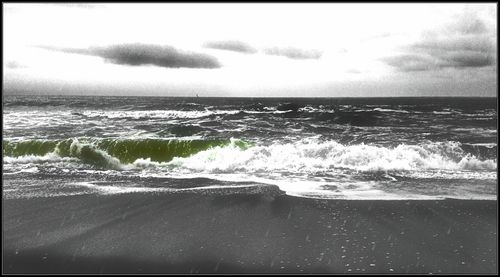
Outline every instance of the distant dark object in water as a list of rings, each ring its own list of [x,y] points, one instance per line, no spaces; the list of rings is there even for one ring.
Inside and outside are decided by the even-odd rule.
[[[301,106],[295,103],[280,103],[277,107],[276,109],[279,111],[288,111],[297,112]]]

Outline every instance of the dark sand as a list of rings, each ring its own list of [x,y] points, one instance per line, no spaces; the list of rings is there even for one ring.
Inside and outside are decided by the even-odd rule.
[[[198,193],[156,194],[137,193],[105,196],[90,195],[47,198],[3,200],[3,273],[497,273],[497,201],[362,201],[316,200],[286,196],[272,189],[235,194],[202,194]]]

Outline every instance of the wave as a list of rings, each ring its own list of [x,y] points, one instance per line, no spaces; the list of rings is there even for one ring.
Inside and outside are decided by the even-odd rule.
[[[478,147],[484,147],[490,149],[497,147],[497,144],[495,143],[464,143],[464,145],[469,145],[475,147],[473,146]]]
[[[139,110],[133,111],[127,111],[119,110],[117,111],[85,111],[81,113],[84,116],[90,118],[97,118],[120,119],[126,118],[129,119],[147,119],[154,118],[152,119],[175,118],[201,118],[211,116],[224,115],[231,114],[235,114],[241,112],[238,110],[157,110],[143,111]]]
[[[450,111],[434,111],[431,113],[441,115],[449,115],[454,113]]]
[[[495,143],[462,143],[462,148],[469,153],[470,153],[477,157],[482,158],[493,159],[498,156],[497,155],[497,144]]]
[[[204,128],[199,126],[186,124],[188,125],[176,125],[172,127],[171,127],[167,130],[174,135],[179,136],[191,136],[208,130]]]
[[[48,140],[4,141],[3,149],[5,163],[37,163],[60,159],[76,158],[82,162],[100,167],[116,169],[145,168],[162,168],[172,171],[216,173],[300,173],[309,174],[322,173],[329,174],[345,170],[363,172],[387,172],[408,171],[412,172],[435,171],[492,171],[497,169],[497,159],[483,159],[466,151],[467,146],[457,142],[429,142],[416,145],[401,144],[395,147],[360,144],[349,145],[331,141],[320,141],[316,139],[306,139],[291,143],[275,143],[268,145],[258,145],[238,139],[220,140],[214,139],[208,140],[114,139],[100,139],[77,138],[64,140]]]
[[[496,160],[481,160],[463,150],[458,142],[429,143],[420,145],[410,145],[402,144],[394,148],[362,144],[352,145],[344,145],[333,141],[321,142],[304,140],[299,142],[283,144],[277,143],[267,146],[256,146],[244,149],[231,145],[215,147],[208,150],[199,152],[187,158],[177,157],[167,164],[193,171],[218,173],[225,172],[229,173],[236,172],[293,172],[314,173],[323,172],[327,173],[337,169],[344,169],[367,172],[394,171],[455,170],[496,170],[497,166]],[[142,160],[140,164],[144,165],[148,161]]]
[[[167,162],[176,157],[186,157],[201,151],[217,146],[222,146],[230,144],[232,140],[172,140],[150,139],[103,139],[73,138],[75,139],[57,140],[37,140],[15,141],[4,141],[3,145],[4,161],[8,163],[13,163],[17,162],[22,163],[51,161],[65,157],[72,157],[77,158],[86,163],[93,164],[102,167],[120,169],[125,165],[144,158],[159,162]],[[234,144],[242,148],[248,147],[246,142],[242,141],[235,141]]]
[[[346,124],[354,126],[372,126],[377,125],[380,121],[380,111],[358,111],[354,112],[350,111],[351,112],[343,111],[337,111],[335,112],[319,112],[314,114],[315,120],[322,121],[330,121],[337,124]]]
[[[409,111],[403,110],[388,109],[380,108],[375,108],[374,111],[384,112],[388,112],[403,113],[409,113]]]
[[[9,164],[14,164],[12,163],[21,164],[44,163],[49,162],[73,162],[79,160],[76,158],[66,157],[62,157],[57,154],[53,152],[51,152],[44,155],[33,155],[31,154],[14,157],[8,156],[3,157],[3,162]]]

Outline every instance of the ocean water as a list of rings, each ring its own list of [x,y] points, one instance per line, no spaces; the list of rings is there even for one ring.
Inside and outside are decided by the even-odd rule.
[[[202,193],[237,193],[249,188],[274,185],[287,194],[299,197],[330,199],[497,199],[497,98],[300,98],[296,99],[246,98],[97,97],[82,96],[3,96],[3,186],[4,198],[50,197],[81,194],[152,193],[170,193],[190,191]]]

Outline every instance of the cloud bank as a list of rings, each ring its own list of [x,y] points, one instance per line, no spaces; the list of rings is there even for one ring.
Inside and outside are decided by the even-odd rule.
[[[455,22],[435,31],[428,31],[422,35],[421,41],[408,45],[405,49],[407,53],[383,58],[382,61],[389,65],[394,67],[401,71],[418,71],[435,70],[445,68],[470,68],[490,66],[495,64],[496,58],[496,45],[495,40],[496,34],[493,34],[483,21],[476,17],[470,14],[460,16]]]
[[[232,51],[251,54],[255,53],[258,51],[256,49],[248,44],[241,41],[229,40],[227,41],[214,41],[206,42],[203,46],[206,48],[210,48],[214,49]]]
[[[114,45],[103,47],[91,47],[87,49],[67,48],[62,48],[46,46],[37,46],[40,48],[68,53],[89,55],[102,57],[107,61],[116,64],[134,66],[152,65],[167,68],[207,68],[209,69],[222,67],[215,57],[205,54],[182,51],[170,46],[163,46],[147,44],[134,43],[136,44],[126,44]]]
[[[264,53],[268,55],[272,55],[283,56],[292,59],[318,59],[322,56],[322,52],[317,50],[307,49],[302,49],[290,47],[283,48],[275,47],[271,47],[273,48],[268,48],[264,49]]]

